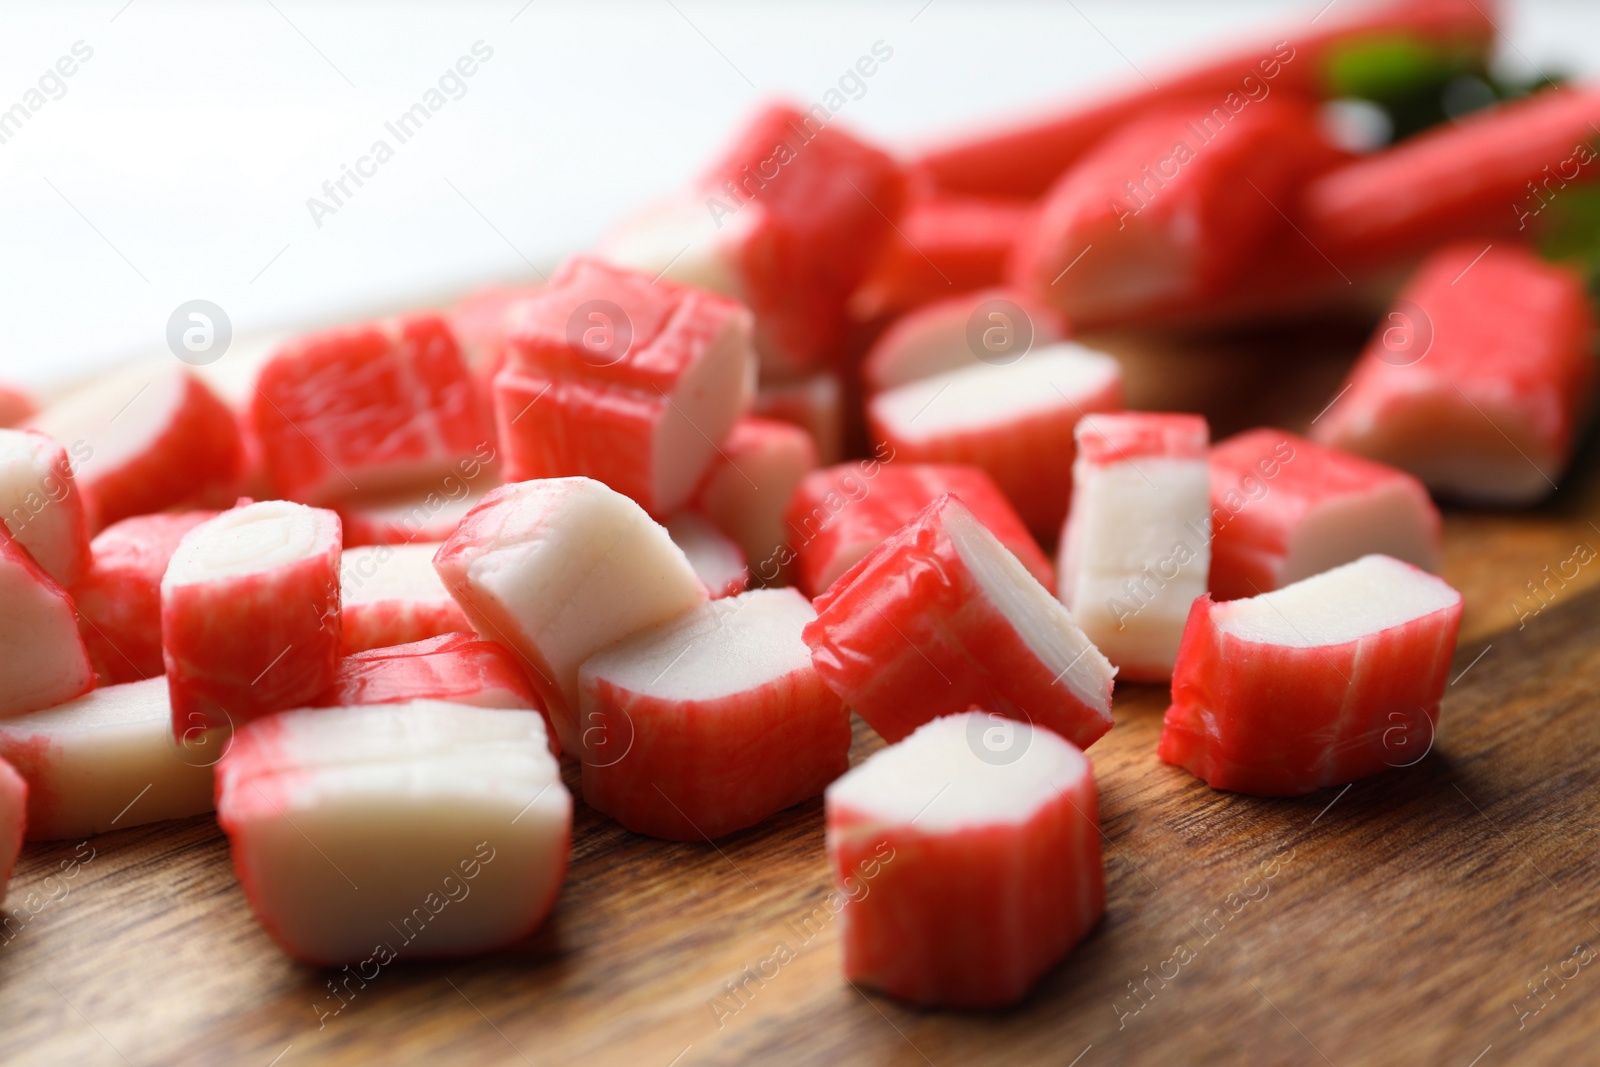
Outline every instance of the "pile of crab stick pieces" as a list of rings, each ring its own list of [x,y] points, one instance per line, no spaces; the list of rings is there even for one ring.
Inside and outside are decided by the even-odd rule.
[[[138,368],[45,403],[0,389],[0,873],[27,840],[66,838],[215,812],[249,906],[284,952],[313,965],[489,952],[536,930],[560,899],[579,801],[638,835],[713,841],[818,796],[834,877],[873,868],[874,890],[843,911],[845,976],[911,1003],[984,1008],[1013,1003],[1097,925],[1105,904],[1091,747],[1113,727],[1117,684],[1171,686],[1158,749],[1176,787],[1291,797],[1407,765],[1438,719],[1464,603],[1442,578],[1440,500],[1507,507],[1536,503],[1560,482],[1593,401],[1595,321],[1582,268],[1558,257],[1564,205],[1599,191],[1600,89],[1546,86],[1365,145],[1345,136],[1365,61],[1402,54],[1426,76],[1473,80],[1495,38],[1484,0],[1402,0],[1346,10],[1140,89],[1059,107],[915,153],[886,151],[831,122],[826,107],[765,106],[691,186],[648,207],[541,279],[469,294],[456,305],[322,331],[279,344],[231,391],[185,364]],[[1176,328],[1290,315],[1356,287],[1391,304],[1315,425],[1263,426],[1214,442],[1204,412],[1127,410],[1120,360],[1081,340],[1089,327]],[[852,767],[852,714],[879,738]]]

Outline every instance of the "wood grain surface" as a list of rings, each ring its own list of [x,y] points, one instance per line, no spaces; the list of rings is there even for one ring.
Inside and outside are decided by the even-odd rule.
[[[25,849],[8,897],[9,937],[0,941],[0,1061],[9,1064],[606,1064],[687,1067],[692,1064],[1211,1064],[1286,1065],[1594,1063],[1600,1055],[1600,963],[1578,946],[1600,946],[1600,560],[1531,596],[1581,545],[1600,547],[1600,467],[1592,441],[1559,495],[1532,513],[1448,513],[1446,575],[1468,598],[1461,642],[1432,751],[1413,766],[1295,800],[1265,800],[1216,792],[1153,755],[1167,696],[1159,687],[1118,687],[1115,729],[1091,750],[1101,796],[1108,896],[1105,920],[1017,1009],[992,1015],[913,1010],[843,980],[817,800],[717,843],[671,844],[633,835],[578,804],[570,875],[551,922],[527,942],[490,957],[450,963],[393,963],[337,1001],[327,985],[343,974],[296,965],[279,952],[250,916],[215,823],[205,817]],[[1127,358],[1135,401],[1207,410],[1222,433],[1288,411],[1303,425],[1331,395],[1365,324],[1237,342],[1153,346],[1107,341]],[[853,762],[881,743],[858,721]],[[794,955],[779,967],[769,961],[780,944]]]

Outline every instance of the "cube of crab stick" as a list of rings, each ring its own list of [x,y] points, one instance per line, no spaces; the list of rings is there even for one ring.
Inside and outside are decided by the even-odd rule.
[[[1214,788],[1265,796],[1298,795],[1417,761],[1431,746],[1462,613],[1461,595],[1439,578],[1389,557],[1374,554],[1261,596],[1219,604],[1206,595],[1195,602],[1183,637],[1158,752],[1163,761],[1185,767]]]
[[[871,347],[862,364],[862,377],[869,394],[978,363],[1004,364],[1018,361],[1032,349],[1064,340],[1067,332],[1065,323],[1053,309],[1020,293],[996,287],[952,296],[920,307],[896,320]]]
[[[897,233],[888,239],[871,272],[851,297],[851,313],[861,320],[896,314],[961,293],[999,285],[1003,280],[1010,251],[1034,218],[1037,209],[1033,200],[959,196],[933,192],[914,195],[897,223]]]
[[[180,541],[191,529],[217,516],[215,511],[192,511],[135,516],[110,525],[93,539],[91,568],[70,588],[79,616],[79,627],[99,677],[108,683],[126,683],[159,676],[165,671],[161,642],[160,585],[168,564]]]
[[[787,533],[796,564],[797,585],[809,596],[817,596],[882,542],[915,519],[922,510],[946,493],[954,493],[1046,589],[1055,587],[1055,570],[993,479],[979,467],[955,464],[887,463],[867,460],[834,466],[808,474],[796,491],[786,514]]]
[[[418,698],[492,708],[540,710],[540,704],[515,654],[497,642],[487,641],[470,632],[446,634],[407,644],[377,648],[340,658],[332,686],[315,700],[313,705],[325,707],[404,703]]]
[[[596,651],[631,634],[667,620],[706,601],[709,594],[682,551],[635,501],[590,478],[566,478],[517,482],[493,490],[462,522],[435,557],[436,569],[481,636],[505,644],[519,654],[566,751],[579,750],[578,669]]]
[[[0,623],[0,717],[16,715],[56,705],[93,689],[96,677],[89,654],[79,633],[73,602],[65,590],[38,566],[31,554],[0,524]]]
[[[175,734],[196,727],[238,727],[251,718],[307,703],[331,685],[340,642],[340,523],[335,513],[285,501],[265,501],[234,508],[192,529],[182,539],[167,568],[160,586],[162,642]]]
[[[1083,631],[1117,668],[1119,677],[1135,681],[1163,681],[1170,677],[1192,601],[1206,592],[1210,557],[1210,486],[1207,453],[1209,430],[1202,416],[1129,412],[1087,416],[1078,423],[1072,506],[1061,540],[1059,596]]]
[[[1312,430],[1319,441],[1411,471],[1435,492],[1482,503],[1527,505],[1550,493],[1565,470],[1594,400],[1596,322],[1582,277],[1566,267],[1547,264],[1523,249],[1461,244],[1435,252],[1408,285],[1355,366],[1346,388]]]
[[[476,460],[467,460],[458,467],[459,475],[447,475],[431,490],[411,490],[367,496],[334,504],[333,509],[341,516],[346,547],[443,541],[451,534],[464,516],[480,503],[487,491],[501,482]],[[493,457],[492,446],[484,453]]]
[[[1465,69],[1486,58],[1496,37],[1493,5],[1482,0],[1402,0],[1363,7],[1344,17],[1342,7],[1309,29],[1304,22],[1285,31],[1283,39],[1262,42],[1192,68],[1159,77],[1160,88],[1143,84],[1093,100],[1001,125],[930,148],[914,159],[913,168],[932,177],[938,188],[979,195],[1036,196],[1107,136],[1157,105],[1194,96],[1211,97],[1231,110],[1242,111],[1276,92],[1315,97],[1350,94],[1345,73],[1376,51],[1402,52],[1422,66]]]
[[[197,730],[175,740],[167,685],[162,678],[151,679],[102,687],[76,699],[32,714],[0,720],[0,757],[12,764],[28,782],[27,836],[31,841],[77,838],[138,825],[196,815],[212,810],[213,765],[221,756],[227,738]]]
[[[673,840],[713,839],[754,824],[787,807],[817,795],[847,768],[851,734],[848,709],[818,676],[800,633],[816,615],[805,598],[793,589],[769,589],[713,601],[604,650],[585,662],[580,673],[585,744],[583,774],[585,801],[636,832]]]
[[[17,387],[0,384],[0,428],[8,428],[17,426],[37,412],[37,405],[31,394]]]
[[[671,539],[683,552],[712,599],[734,596],[745,591],[749,583],[749,573],[744,554],[738,544],[719,530],[710,520],[695,512],[685,511],[673,516],[664,525]]]
[[[535,712],[478,708],[428,700],[408,704],[292,711],[253,722],[239,732],[217,770],[217,819],[229,837],[234,867],[253,913],[284,952],[314,966],[382,964],[394,959],[467,956],[509,945],[535,930],[551,911],[564,878],[570,849],[572,802],[547,747],[543,721]]]
[[[1031,531],[1042,540],[1054,539],[1059,531],[1070,500],[1074,425],[1086,413],[1121,409],[1124,400],[1121,366],[1114,358],[1071,342],[1035,349],[1016,362],[1004,364],[979,363],[887,390],[870,399],[867,415],[874,440],[892,448],[897,461],[967,463],[983,467],[1006,494]]]
[[[820,676],[879,734],[892,743],[933,718],[979,706],[1016,720],[1042,725],[1085,748],[1112,727],[1110,708],[1114,669],[1082,632],[1065,608],[957,498],[946,493],[851,569],[814,602],[818,617],[803,632]]]
[[[541,287],[534,285],[492,286],[470,292],[455,303],[447,313],[449,326],[458,344],[463,362],[479,386],[483,397],[490,398],[493,379],[505,362],[505,336],[513,305],[538,293]]]
[[[1277,589],[1369,554],[1386,554],[1436,573],[1442,565],[1441,518],[1422,483],[1403,471],[1335,450],[1281,430],[1264,428],[1245,432],[1215,445],[1210,452],[1212,538],[1209,591],[1219,601],[1251,596]]]
[[[757,112],[689,192],[631,222],[604,243],[601,254],[613,261],[715,291],[740,301],[753,311],[763,373],[790,376],[839,361],[848,329],[846,302],[891,234],[905,197],[905,175],[890,156],[809,112],[779,102]]]
[[[823,371],[803,378],[787,381],[760,381],[752,413],[762,417],[791,423],[807,430],[811,435],[816,446],[819,463],[837,463],[844,455],[845,420],[843,390],[839,377],[835,373]]]
[[[84,496],[77,487],[66,447],[39,431],[0,429],[0,518],[18,544],[27,549],[41,568],[62,585],[70,587],[88,569],[90,554],[89,531]]]
[[[191,371],[174,365],[108,376],[45,408],[28,424],[50,435],[69,449],[78,488],[84,494],[92,527],[96,529],[130,516],[146,514],[198,501],[206,493],[231,491],[242,471],[241,430],[232,410]]]
[[[0,904],[4,903],[6,891],[25,837],[26,821],[27,783],[10,765],[0,759]]]
[[[365,546],[344,550],[341,559],[341,652],[346,655],[371,649],[404,644],[471,629],[471,624],[434,569],[433,560],[440,543]]]
[[[749,312],[724,298],[580,257],[563,266],[539,295],[518,305],[508,339],[508,363],[495,380],[497,421],[508,481],[579,475],[595,478],[639,501],[652,515],[664,517],[682,508],[716,456],[718,445],[747,407],[755,387]]]
[[[841,913],[845,978],[915,1004],[964,1008],[998,1007],[1016,1002],[1098,922],[1104,911],[1103,865],[1096,789],[1090,762],[1078,748],[1049,731],[975,710],[929,721],[905,739],[875,754],[828,787],[825,797],[826,847],[835,882],[848,900]]]
[[[264,464],[272,485],[287,498],[316,505],[353,494],[405,487],[445,477],[491,439],[486,415],[445,319],[435,314],[420,314],[393,321],[344,327],[295,339],[277,350],[259,372],[250,409],[252,428],[260,440]]]
[[[787,541],[784,516],[798,485],[817,465],[817,451],[808,432],[790,423],[753,417],[741,418],[720,448],[721,453],[696,495],[695,506],[740,546],[746,560],[760,563],[771,559]]]

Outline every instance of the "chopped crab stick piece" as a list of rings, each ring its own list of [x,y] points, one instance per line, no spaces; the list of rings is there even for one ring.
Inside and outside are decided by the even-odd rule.
[[[598,653],[581,667],[584,800],[633,831],[671,840],[713,839],[758,823],[776,812],[816,795],[847,769],[851,732],[848,709],[818,676],[801,633],[815,615],[808,601],[793,589],[769,589],[713,601]]]
[[[168,566],[160,587],[162,643],[176,736],[193,727],[237,727],[252,718],[308,703],[331,685],[340,642],[340,523],[335,513],[285,501],[265,501],[232,509],[196,527],[183,537]]]
[[[796,562],[797,583],[808,596],[817,596],[886,539],[917,518],[918,514],[942,495],[952,492],[1047,589],[1055,586],[1055,570],[993,479],[981,468],[956,464],[880,463],[875,460],[861,460],[816,471],[806,477],[794,495],[786,517],[790,551]],[[785,554],[776,563],[790,562]]]
[[[1594,127],[1600,123],[1600,89],[1571,90],[1556,88],[1491,108],[1419,135],[1385,151],[1350,162],[1314,180],[1304,191],[1302,223],[1307,238],[1343,269],[1382,267],[1431,250],[1446,242],[1476,235],[1527,238],[1542,228],[1544,208],[1559,202],[1568,184],[1600,181]]]
[[[253,913],[283,950],[299,961],[320,966],[473,955],[504,947],[534,931],[551,911],[564,878],[570,849],[572,802],[547,747],[543,720],[534,712],[477,708],[431,700],[408,704],[292,711],[253,722],[239,732],[217,770],[217,819],[229,837],[234,867]]]
[[[997,288],[951,296],[910,312],[895,321],[872,346],[864,360],[861,373],[868,392],[873,393],[982,362],[1003,365],[1019,361],[1032,349],[1064,340],[1067,326],[1053,309],[1018,292]]]
[[[1261,596],[1218,604],[1206,595],[1195,602],[1183,638],[1158,751],[1161,760],[1186,768],[1214,788],[1265,796],[1298,795],[1418,761],[1431,746],[1462,614],[1461,595],[1442,580],[1392,558],[1374,554]]]
[[[633,500],[589,478],[563,478],[512,483],[492,491],[462,522],[435,557],[435,568],[481,636],[507,645],[519,655],[552,720],[563,750],[579,751],[578,670],[583,661],[605,646],[696,607],[709,596],[681,549]]]
[[[849,328],[845,305],[890,236],[906,195],[905,176],[891,157],[814,114],[780,102],[757,112],[688,193],[656,208],[610,237],[600,253],[609,260],[735,298],[753,310],[763,372],[793,375],[838,361]]]
[[[891,744],[931,719],[977,707],[1050,729],[1085,748],[1109,730],[1114,668],[1081,631],[1065,608],[957,498],[947,494],[928,506],[910,525],[895,533],[814,601],[818,617],[803,632],[818,672],[855,712]]]
[[[496,410],[508,481],[580,475],[597,479],[640,502],[652,515],[665,516],[683,507],[715,458],[719,444],[748,406],[755,387],[749,312],[724,298],[580,257],[569,261],[537,296],[518,304],[507,342],[508,362],[495,381]]]
[[[485,397],[489,396],[493,378],[504,364],[506,332],[511,320],[511,308],[539,292],[541,286],[534,284],[515,286],[493,286],[468,293],[449,309],[447,316],[450,328],[459,346],[461,358]]]
[[[712,599],[734,596],[745,591],[749,582],[749,573],[744,554],[739,545],[720,531],[711,521],[696,513],[685,511],[671,518],[664,525],[671,539],[683,552]]]
[[[377,495],[335,504],[332,508],[341,516],[346,547],[443,541],[451,534],[464,516],[480,503],[485,493],[499,483],[499,479],[486,474],[482,460],[463,461],[456,475],[445,476],[432,491],[411,490]],[[491,446],[485,452],[491,459],[494,453]]]
[[[1307,173],[1334,160],[1335,152],[1320,141],[1313,116],[1303,107],[1272,101],[1254,104],[1237,115],[1205,101],[1172,107],[1141,117],[1110,137],[1062,177],[1043,200],[1037,222],[1019,242],[1010,275],[1012,284],[1033,299],[1058,308],[1075,326],[1126,321],[1159,309],[1225,293],[1231,283],[1275,233],[1290,226],[1276,204],[1289,203]]]
[[[1261,43],[1186,71],[1159,77],[1160,88],[1138,84],[1136,88],[994,128],[935,147],[915,158],[913,168],[930,176],[940,188],[960,193],[1029,197],[1041,195],[1056,178],[1107,137],[1153,107],[1194,96],[1211,97],[1235,113],[1253,107],[1275,92],[1315,97],[1353,95],[1343,73],[1363,61],[1363,52],[1414,55],[1425,64],[1464,64],[1485,59],[1496,35],[1492,4],[1481,0],[1403,0],[1375,5],[1345,17],[1337,10],[1308,31],[1303,23],[1280,39]]]
[[[7,888],[23,843],[26,828],[27,782],[10,765],[0,759],[0,904],[4,903]]]
[[[1407,287],[1356,365],[1345,388],[1313,430],[1319,441],[1409,470],[1436,493],[1482,503],[1528,505],[1548,495],[1564,472],[1592,405],[1595,386],[1595,317],[1582,279],[1568,268],[1547,264],[1522,249],[1456,244],[1433,255]]]
[[[28,393],[16,387],[0,384],[0,428],[16,427],[35,414],[38,409],[33,397]]]
[[[110,525],[93,538],[90,570],[70,588],[79,616],[79,627],[98,676],[108,683],[126,683],[159,676],[165,671],[161,640],[160,584],[169,562],[183,537],[193,528],[217,516],[216,511],[191,511],[134,516]]]
[[[1078,748],[1049,731],[975,710],[929,721],[904,740],[876,753],[828,787],[825,796],[826,848],[834,879],[848,902],[841,910],[845,978],[918,1005],[989,1009],[1015,1003],[1098,922],[1104,911],[1103,865],[1096,789],[1090,762]]]
[[[790,423],[747,416],[739,421],[721,447],[721,453],[696,496],[695,506],[740,546],[746,560],[758,562],[758,574],[764,578],[772,560],[787,542],[784,514],[801,481],[818,466],[817,449],[808,432]]]
[[[1442,565],[1441,518],[1422,483],[1403,471],[1332,449],[1281,430],[1264,428],[1242,433],[1212,447],[1210,454],[1212,540],[1209,591],[1216,600],[1229,600],[1268,592],[1370,554],[1386,554],[1437,574]]]
[[[332,686],[314,702],[316,706],[356,706],[402,703],[421,698],[491,708],[543,710],[515,654],[497,642],[487,641],[470,632],[446,634],[409,644],[378,648],[340,658]]]
[[[56,705],[90,691],[96,683],[90,656],[79,633],[73,602],[65,590],[38,566],[31,554],[0,523],[0,657],[0,717],[12,716]]]
[[[388,646],[402,645],[472,629],[471,624],[432,566],[439,543],[412,544],[367,546],[343,550],[341,562],[342,651],[345,655]]]
[[[844,454],[845,423],[843,389],[837,374],[825,371],[790,381],[761,381],[752,413],[762,417],[791,423],[805,429],[812,435],[820,463],[837,463]]]
[[[449,476],[458,464],[484,446],[490,437],[486,415],[446,321],[436,314],[423,314],[393,321],[346,327],[299,338],[280,348],[259,372],[251,407],[251,420],[271,483],[284,497],[318,505],[356,493],[408,487]]]
[[[1164,681],[1170,677],[1192,601],[1206,592],[1210,555],[1210,486],[1207,460],[1208,426],[1201,416],[1128,412],[1087,416],[1078,423],[1072,506],[1061,541],[1059,596],[1085,634],[1118,669],[1119,678],[1136,681]]]
[[[1068,341],[1036,349],[1017,362],[1002,365],[979,363],[884,391],[868,402],[868,420],[874,440],[891,448],[897,461],[975,464],[989,472],[1033,533],[1042,540],[1053,539],[1059,532],[1070,500],[1074,426],[1079,418],[1090,412],[1120,410],[1124,399],[1121,365],[1113,358]]]
[[[242,472],[244,455],[239,424],[231,408],[189,370],[173,365],[115,375],[91,385],[46,408],[28,424],[47,433],[69,449],[79,490],[84,494],[92,527],[97,529],[124,518],[197,502],[203,495],[231,491]]]
[[[914,196],[897,223],[897,233],[889,239],[870,273],[851,298],[850,308],[855,318],[866,319],[902,312],[964,292],[1001,284],[1011,249],[1035,217],[1035,203],[1029,199],[1004,199],[928,193]]]
[[[201,814],[212,810],[213,766],[221,756],[227,738],[200,728],[175,740],[167,685],[161,678],[104,687],[47,710],[0,721],[0,756],[15,767],[28,782],[28,840],[81,838],[111,830]]]
[[[27,549],[41,568],[60,584],[71,587],[89,566],[90,544],[84,497],[76,485],[66,448],[40,431],[0,429],[0,518],[18,544]]]

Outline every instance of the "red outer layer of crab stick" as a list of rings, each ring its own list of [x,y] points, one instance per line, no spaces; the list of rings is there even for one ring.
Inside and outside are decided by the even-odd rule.
[[[1388,555],[1436,573],[1442,565],[1441,518],[1421,482],[1403,471],[1333,449],[1279,429],[1263,428],[1239,434],[1213,446],[1210,456],[1212,546],[1209,591],[1219,601],[1266,593],[1369,554]]]
[[[1055,588],[1055,570],[993,479],[981,467],[953,464],[879,463],[873,460],[851,462],[813,472],[799,485],[786,514],[788,543],[795,557],[797,583],[808,596],[817,596],[882,542],[918,517],[922,510],[946,493],[954,493],[1045,588]]]
[[[71,587],[89,566],[90,544],[84,494],[77,487],[66,448],[40,431],[0,429],[0,519],[19,545],[27,549],[41,568],[62,585]]]
[[[817,617],[803,632],[819,674],[881,736],[893,743],[931,719],[979,707],[1052,730],[1085,748],[1112,727],[1110,708],[1114,669],[1080,630],[1066,610],[956,497],[946,494],[840,578],[815,603]]]
[[[93,689],[96,673],[78,630],[75,608],[68,593],[38,566],[31,554],[0,523],[0,602],[5,608],[0,614],[0,717],[20,714],[56,705]]]
[[[507,481],[570,476],[590,476],[637,500],[650,514],[663,517],[683,507],[717,455],[717,446],[748,406],[753,393],[755,372],[749,312],[723,297],[581,257],[568,261],[537,296],[518,305],[507,341],[508,363],[495,380],[497,422]]]
[[[198,502],[204,495],[231,492],[242,474],[244,454],[239,424],[232,410],[188,369],[170,366],[152,370],[144,368],[103,379],[44,409],[28,424],[44,431],[69,448],[79,489],[86,498],[92,528],[97,529],[124,518]]]
[[[447,312],[448,323],[459,347],[463,362],[477,383],[486,402],[490,397],[493,378],[505,363],[505,338],[514,305],[538,293],[541,285],[493,286],[471,292],[461,298]]]
[[[464,520],[435,556],[435,568],[482,637],[503,643],[519,655],[566,752],[578,752],[583,726],[578,717],[578,670],[583,661],[607,645],[698,606],[709,596],[684,554],[635,501],[587,477],[516,482],[493,490]]]
[[[0,428],[9,428],[18,426],[37,412],[38,406],[31,393],[14,386],[0,384]]]
[[[1070,500],[1073,427],[1085,413],[1120,409],[1124,401],[1121,365],[1111,357],[1070,342],[1035,349],[1018,360],[995,364],[985,362],[919,380],[880,393],[868,402],[868,420],[874,441],[891,449],[897,461],[974,464],[987,470],[1037,537],[1047,541],[1057,537]]]
[[[1496,34],[1493,21],[1494,5],[1486,0],[1401,0],[1374,6],[1347,18],[1335,10],[1320,26],[1284,31],[1283,38],[1239,51],[1186,72],[1160,77],[1160,88],[1140,86],[1087,105],[1080,104],[949,142],[916,156],[912,167],[945,190],[976,195],[1033,197],[1041,194],[1066,170],[1110,134],[1156,106],[1192,96],[1214,97],[1217,104],[1242,109],[1279,92],[1317,98],[1340,93],[1340,68],[1365,48],[1397,48],[1455,60],[1485,56]]]
[[[267,501],[234,508],[188,531],[173,555],[161,583],[161,631],[175,737],[195,729],[237,727],[259,716],[308,703],[331,685],[340,642],[340,523],[335,513],[285,501]]]
[[[486,415],[445,319],[429,312],[392,321],[351,326],[302,337],[278,349],[259,372],[251,405],[251,425],[260,442],[265,471],[276,490],[291,500],[319,504],[362,492],[375,492],[443,479],[491,438]]]
[[[1021,359],[1029,351],[1067,338],[1067,324],[1053,308],[1018,291],[1002,288],[988,288],[941,299],[901,316],[876,340],[865,356],[861,370],[864,386],[870,394],[980,362],[1003,363]]]
[[[319,967],[351,964],[359,974],[397,959],[468,956],[509,945],[536,929],[552,909],[567,870],[573,804],[547,747],[543,721],[534,712],[477,708],[429,700],[409,704],[296,710],[252,722],[238,732],[217,770],[217,820],[229,838],[234,868],[253,913],[286,954]]]
[[[816,616],[807,600],[793,589],[769,589],[711,602],[608,648],[585,662],[580,671],[585,738],[583,777],[585,801],[634,831],[672,840],[716,838],[754,824],[783,809],[816,795],[847,769],[851,734],[848,709],[815,672],[801,629]]]
[[[160,585],[168,564],[183,537],[194,528],[219,514],[213,510],[139,515],[110,525],[93,539],[91,568],[70,588],[79,616],[79,627],[99,677],[109,684],[132,682],[161,675],[165,671],[161,642]]]
[[[738,544],[718,529],[710,520],[695,512],[685,511],[674,516],[663,524],[672,540],[683,552],[712,599],[719,599],[744,592],[749,584],[749,572],[744,554]]]
[[[227,738],[196,733],[175,741],[166,682],[159,677],[104,687],[54,707],[17,718],[0,719],[0,755],[29,781],[27,835],[30,840],[76,839],[109,831],[212,811],[213,765],[221,756]]]
[[[1596,321],[1582,279],[1568,268],[1547,264],[1521,248],[1460,244],[1437,251],[1409,283],[1357,363],[1346,386],[1312,430],[1319,441],[1406,469],[1437,493],[1483,503],[1527,505],[1547,495],[1565,471],[1594,397]]]
[[[1078,423],[1072,506],[1061,541],[1059,596],[1083,631],[1118,669],[1119,677],[1140,682],[1169,679],[1192,601],[1206,592],[1210,557],[1210,488],[1207,452],[1210,432],[1202,416],[1128,412],[1087,416]]]
[[[845,419],[843,387],[836,372],[822,371],[804,377],[787,381],[760,381],[752,413],[761,417],[791,423],[809,431],[816,446],[819,463],[837,463],[844,454]]]
[[[825,804],[826,845],[835,883],[847,901],[841,909],[844,977],[917,1005],[992,1009],[1017,1002],[1093,928],[1104,912],[1104,883],[1096,788],[1090,763],[1075,746],[1049,732],[975,710],[927,722],[908,738],[875,754],[827,788]]]
[[[695,498],[695,507],[738,543],[747,561],[755,561],[756,574],[763,579],[788,538],[783,517],[799,484],[818,465],[817,447],[807,431],[790,423],[747,416],[734,425]]]
[[[433,560],[440,543],[424,543],[367,546],[344,549],[341,559],[341,604],[342,626],[341,652],[346,655],[367,650],[410,643],[471,629],[471,624],[434,569]]]
[[[1373,555],[1255,598],[1217,604],[1208,595],[1195,601],[1184,636],[1158,751],[1161,760],[1187,768],[1214,788],[1265,796],[1298,795],[1418,761],[1431,747],[1462,614],[1462,597],[1442,580],[1390,557]]]
[[[8,764],[0,759],[0,904],[4,903],[6,891],[25,836],[27,792],[28,788],[25,780]]]

